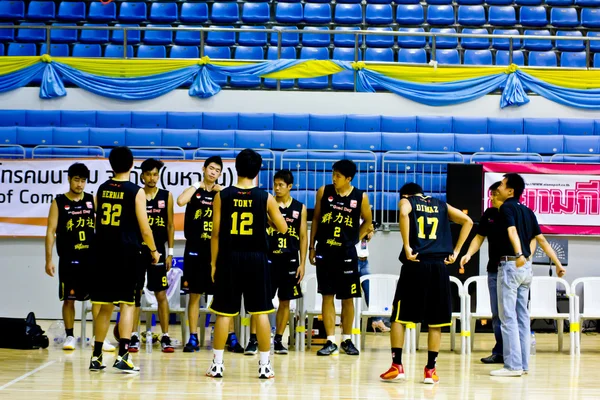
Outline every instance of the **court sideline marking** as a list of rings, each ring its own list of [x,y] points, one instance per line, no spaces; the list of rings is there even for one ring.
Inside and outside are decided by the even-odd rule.
[[[0,386],[0,391],[4,390],[5,389],[22,380],[23,380],[39,371],[57,362],[55,360],[46,363],[39,367],[31,371],[26,373],[15,379],[7,383],[2,386]]]

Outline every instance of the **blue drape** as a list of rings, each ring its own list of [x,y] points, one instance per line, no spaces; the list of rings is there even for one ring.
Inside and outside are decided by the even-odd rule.
[[[15,72],[5,75],[0,78],[0,93],[7,92],[24,86],[30,83],[39,73],[43,71],[45,67],[45,63],[38,63],[33,65]]]

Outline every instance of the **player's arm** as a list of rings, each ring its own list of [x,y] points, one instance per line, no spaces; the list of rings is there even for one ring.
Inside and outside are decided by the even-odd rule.
[[[373,230],[372,217],[372,213],[367,194],[363,193],[361,205],[361,218],[364,220],[360,226],[359,234],[359,238],[363,238]]]
[[[466,264],[470,261],[471,257],[477,253],[481,247],[485,239],[486,238],[478,233],[471,242],[469,247],[465,255],[461,258],[460,263],[460,268],[463,269]]]
[[[473,226],[473,222],[471,218],[463,212],[448,204],[447,203],[448,211],[448,216],[451,221],[457,224],[461,225],[461,228],[457,242],[454,248],[453,254],[449,256],[446,263],[449,264],[453,264],[456,260],[460,252],[470,233]]]
[[[565,268],[563,267],[554,250],[543,234],[540,234],[535,237],[535,240],[549,257],[556,266],[556,273],[558,277],[563,277],[566,272]]]
[[[274,227],[279,233],[284,234],[287,232],[288,228],[287,224],[285,220],[280,211],[279,206],[277,202],[274,197],[270,194],[268,194],[267,205],[267,212],[270,219]]]
[[[196,186],[192,185],[186,189],[178,196],[177,201],[178,206],[182,207],[188,204],[192,197],[195,192],[196,192],[197,188]],[[199,186],[198,183],[194,184]]]
[[[171,269],[172,263],[174,243],[175,228],[174,223],[174,203],[172,193],[169,192],[167,213],[168,211],[168,222],[167,226],[168,240],[168,251],[167,256],[165,261],[166,263],[166,268],[168,272]]]
[[[299,237],[300,247],[300,263],[299,267],[297,271],[296,277],[299,283],[301,282],[304,276],[305,272],[305,265],[307,253],[308,243],[308,238],[307,215],[307,210],[305,205],[303,205],[301,213],[301,220]]]
[[[153,263],[158,263],[160,256],[157,250],[150,225],[149,225],[146,206],[146,197],[143,189],[140,188],[136,196],[135,200],[135,204],[136,216],[142,237],[143,240],[149,248],[151,252]]]
[[[55,265],[52,259],[53,254],[52,254],[55,241],[55,236],[57,227],[58,219],[58,207],[56,201],[57,200],[53,200],[49,212],[46,235],[45,242],[45,271],[49,276],[54,277],[55,271]]]
[[[321,217],[321,201],[323,196],[324,190],[324,185],[318,189],[316,197],[313,216],[311,228],[309,254],[309,260],[311,264],[316,265],[316,257],[315,244],[317,232]]]
[[[213,224],[211,235],[211,274],[213,283],[215,279],[216,265],[218,256],[219,248],[219,236],[220,232],[221,212],[221,206],[220,193],[218,193],[214,196],[213,203],[212,225]]]
[[[413,254],[413,250],[410,245],[410,218],[409,216],[412,211],[412,207],[410,203],[406,198],[402,198],[399,203],[399,222],[401,235],[403,242],[403,249],[408,260],[416,262],[420,261],[417,259],[418,253]]]

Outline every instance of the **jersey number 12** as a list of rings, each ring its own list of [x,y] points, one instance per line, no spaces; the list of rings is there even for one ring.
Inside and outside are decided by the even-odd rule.
[[[236,235],[253,235],[252,223],[253,225],[253,214],[250,212],[246,212],[239,214],[236,212],[231,213],[232,223],[232,227],[230,233]],[[239,224],[239,230],[237,229]]]

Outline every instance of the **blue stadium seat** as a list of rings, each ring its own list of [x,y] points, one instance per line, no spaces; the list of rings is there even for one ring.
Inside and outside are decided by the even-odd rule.
[[[261,131],[249,130],[235,130],[235,139],[236,147],[243,148],[247,148],[262,149],[260,148],[271,149],[271,131],[259,130]]]
[[[455,22],[453,6],[449,5],[433,5],[429,6],[427,16],[427,22],[431,25],[438,26],[449,25],[453,25]]]
[[[487,50],[465,50],[464,55],[464,65],[493,65],[492,60],[492,56],[491,51]]]
[[[242,9],[242,21],[246,23],[264,23],[270,21],[270,14],[269,3],[252,3],[248,2],[243,4]]]
[[[61,127],[61,112],[57,110],[50,111],[34,110],[26,110],[26,125],[30,127]]]
[[[194,149],[199,147],[198,145],[199,141],[198,138],[199,134],[197,129],[162,129],[162,146],[172,146],[184,148],[190,148]]]
[[[131,127],[134,128],[153,129],[157,129],[166,128],[167,124],[167,112],[139,111],[134,111],[131,115]]]
[[[54,127],[52,135],[52,145],[62,145],[85,146],[89,145],[89,128],[77,127]]]
[[[161,2],[156,2],[151,4],[149,18],[149,20],[153,22],[164,23],[170,23],[174,22],[178,19],[177,4],[173,2],[169,2],[165,3]]]
[[[372,25],[387,25],[392,23],[393,19],[392,6],[389,4],[367,4],[366,7],[365,20],[367,24]]]
[[[575,0],[546,0],[545,3],[550,6],[568,6],[573,5],[574,1]]]
[[[600,28],[600,8],[583,8],[581,12],[581,19],[583,27],[590,28]]]
[[[355,43],[356,37],[355,35],[347,34],[334,34],[334,39],[333,39],[335,47],[355,47]],[[335,29],[337,31],[354,31],[361,29],[358,27],[344,27],[336,26]],[[362,44],[362,35],[358,36],[359,46],[363,45]]]
[[[131,127],[131,120],[132,116],[130,111],[96,111],[96,127],[101,128],[124,128]]]
[[[296,131],[308,131],[310,123],[310,114],[279,114],[275,113],[274,116],[273,129],[277,130]]]
[[[281,33],[281,46],[295,46],[299,45],[299,35],[298,31],[299,31],[297,26],[276,26],[271,29],[279,31],[285,31],[289,33]],[[272,33],[270,36],[270,44],[275,47],[278,43],[278,35]]]
[[[238,60],[264,60],[264,52],[262,47],[238,46],[235,50],[235,54],[234,58]],[[260,77],[231,77],[230,82],[231,85],[237,87],[244,87],[249,88],[259,86],[261,81]]]
[[[302,47],[300,54],[300,59],[306,59],[329,60],[329,53],[327,48],[321,47]],[[321,77],[298,79],[298,87],[306,89],[323,89],[327,87],[328,83],[328,76],[323,76]],[[303,39],[304,42],[304,36]]]
[[[560,65],[561,67],[578,68],[587,68],[587,63],[585,50],[580,52],[563,52],[561,55],[561,60]]]
[[[21,42],[42,42],[46,40],[46,29],[17,29],[16,41]],[[46,26],[42,23],[24,22],[25,25],[30,26]]]
[[[595,129],[594,125],[594,121],[590,119],[583,119],[561,118],[559,121],[559,129],[558,133],[562,135],[594,135]],[[596,131],[596,134],[600,133]]]
[[[439,64],[454,65],[460,65],[460,57],[457,49],[436,49],[436,60]]]
[[[425,36],[398,36],[398,46],[402,48],[424,48],[427,43]],[[424,32],[424,28],[399,28],[397,32],[415,32],[420,33]],[[436,41],[436,46],[437,44],[439,48],[439,41]]]
[[[452,4],[452,0],[428,0],[426,1],[428,5],[448,5]]]
[[[2,1],[0,4],[0,20],[19,20],[24,18],[25,14],[25,3],[22,1]]]
[[[463,153],[489,152],[491,148],[491,134],[482,134],[478,135],[468,134],[460,134],[458,133],[454,135],[455,137],[455,151]]]
[[[345,132],[345,150],[358,150],[381,151],[381,132]]]
[[[308,131],[290,131],[272,130],[272,149],[306,149],[308,146]]]
[[[523,133],[527,135],[557,135],[559,131],[559,120],[556,118],[524,118],[523,123]]]
[[[122,146],[126,144],[125,135],[125,128],[119,128],[117,129],[113,128],[89,128],[89,144],[93,146],[109,147]]]
[[[131,30],[127,32],[127,44],[134,45],[140,43],[141,39],[141,31],[135,31]],[[111,42],[113,43],[122,44],[124,40],[124,31],[118,30],[112,30]],[[140,25],[134,24],[115,24],[115,27],[137,27]]]
[[[281,47],[281,59],[296,59],[296,47]],[[278,59],[277,48],[275,47],[268,47],[267,52],[267,60],[274,60]],[[288,79],[286,80],[280,80],[280,88],[290,88],[294,86],[294,79]],[[277,79],[264,78],[264,86],[271,88],[275,88],[277,85]]]
[[[331,40],[330,35],[326,34],[322,34],[312,33],[315,31],[328,31],[328,27],[311,27],[305,26],[302,32],[302,45],[312,47],[326,47],[330,45]],[[329,59],[329,57],[321,59]]]
[[[540,5],[542,4],[544,0],[517,0],[514,2],[518,5],[525,6],[535,6]]]
[[[332,75],[332,88],[336,90],[352,90],[354,87],[354,71],[343,71]],[[353,48],[336,47],[333,51],[333,60],[350,61],[354,61],[355,57],[355,49]],[[360,56],[359,59],[363,59]],[[359,52],[360,55],[360,49]]]
[[[600,68],[600,53],[596,53],[595,55],[594,53],[593,64],[595,68]]]
[[[244,46],[266,46],[267,42],[267,32],[240,32],[238,38],[238,44]],[[263,26],[250,26],[242,25],[241,28],[262,29],[266,28]]]
[[[269,131],[273,129],[273,125],[274,115],[271,113],[240,113],[238,116],[238,129],[243,130],[256,131],[260,130],[264,130]]]
[[[520,9],[520,23],[525,27],[542,27],[548,25],[546,10],[543,6],[525,6]]]
[[[309,131],[341,132],[345,131],[346,115],[329,115],[309,114]]]
[[[109,42],[109,34],[108,30],[82,30],[80,36],[80,42],[82,43],[103,44]],[[107,27],[107,24],[85,24],[82,26],[101,27]]]
[[[348,132],[381,132],[381,116],[377,115],[376,116],[368,115],[346,115],[345,130]]]
[[[461,39],[461,44],[464,49],[488,49],[490,46],[490,39],[486,38],[465,37]],[[471,28],[466,28],[462,30],[462,33],[467,34],[488,34],[487,29],[481,28],[469,29]]]
[[[6,55],[9,56],[37,56],[36,45],[32,43],[8,43]]]
[[[298,3],[284,3],[278,2],[276,6],[275,18],[278,23],[289,23],[293,24],[295,23],[299,23],[303,21],[303,9],[302,4]]]
[[[396,23],[400,25],[420,25],[424,23],[424,12],[423,7],[419,4],[398,4],[396,11]]]
[[[147,129],[129,128],[125,130],[125,146],[162,146],[162,131],[159,129]]]
[[[398,49],[398,63],[410,63],[427,64],[427,52],[423,49]],[[381,50],[387,50],[386,48]]]
[[[173,40],[172,31],[162,30],[148,30],[144,32],[144,44],[153,45],[170,45]],[[147,26],[148,28],[155,27],[172,27],[169,25],[160,25],[148,24]]]
[[[124,50],[124,49],[122,45],[118,45],[108,44],[110,45],[106,45],[104,57],[111,58],[123,58]],[[127,57],[132,58],[134,53],[133,50],[133,46],[129,45],[127,47]]]
[[[3,56],[5,53],[5,47],[4,43],[0,43],[0,56]]]
[[[551,12],[550,23],[556,27],[576,27],[580,25],[578,14],[576,8],[560,8],[552,7]]]
[[[418,133],[386,132],[382,132],[381,136],[382,144],[381,151],[418,151]]]
[[[557,67],[557,59],[556,54],[552,51],[531,51],[529,54],[529,59],[528,66],[551,67]]]
[[[545,154],[550,154],[563,153],[563,135],[549,135],[545,136],[527,135],[528,145],[528,151],[532,153]]]
[[[452,117],[440,116],[418,116],[416,120],[417,132],[422,133],[452,133]]]
[[[360,4],[341,4],[337,3],[335,7],[335,17],[334,22],[337,24],[360,24],[363,22],[362,7]]]
[[[221,130],[238,129],[238,113],[219,113],[205,112],[203,115],[203,121],[202,128],[212,130]]]
[[[457,19],[459,24],[469,26],[481,26],[487,23],[484,6],[479,5],[462,5],[458,7]]]
[[[564,136],[564,152],[568,154],[598,154],[599,150],[600,142],[600,136]]]
[[[543,51],[548,51],[552,49],[552,41],[543,39],[524,39],[523,44],[524,49],[528,50]],[[546,30],[527,30],[523,33],[526,35],[545,36],[550,36],[550,31]]]
[[[416,116],[409,117],[403,116],[389,116],[381,115],[381,131],[384,132],[412,133],[417,131],[416,126]]]
[[[51,20],[55,18],[55,3],[52,1],[30,1],[29,4],[26,16],[27,20],[42,21],[47,21]]]
[[[199,46],[201,43],[200,32],[188,31],[175,31],[175,37],[174,42],[176,45],[180,45]],[[192,25],[181,25],[178,27],[182,28],[193,27],[197,27]]]
[[[590,50],[593,52],[600,52],[600,41],[590,41]],[[600,38],[600,32],[590,31],[586,33],[588,37]]]
[[[186,46],[172,45],[169,56],[171,58],[199,58],[199,48],[196,46]]]
[[[382,62],[394,62],[394,51],[390,48],[367,48],[365,52],[365,61]]]
[[[200,129],[199,132],[199,147],[211,147],[215,148],[230,147],[232,148],[235,147],[235,143],[234,139],[235,131],[227,129],[220,130]]]
[[[445,152],[450,151],[454,151],[454,134],[450,133],[446,134],[432,134],[427,133],[423,134],[418,134],[418,151],[440,151]]]
[[[484,4],[484,1],[482,0],[457,0],[457,4],[462,5],[477,5]]]
[[[308,149],[327,150],[335,149],[338,150],[344,150],[344,136],[342,132],[333,132],[313,131],[309,131],[308,136]]]
[[[483,134],[487,133],[487,118],[475,117],[453,117],[452,122],[452,133],[464,133],[479,134]]]
[[[78,34],[78,30],[60,29],[52,29],[51,32],[51,41],[58,43],[72,43],[77,41]],[[76,26],[76,23],[53,23],[52,26]]]
[[[86,12],[86,7],[84,1],[62,1],[59,6],[57,16],[59,20],[68,21],[81,21],[85,20]]]
[[[239,10],[237,2],[214,2],[211,13],[211,22],[216,23],[234,23],[239,21]]]
[[[69,45],[65,44],[51,44],[50,47],[50,52],[47,51],[46,47],[46,43],[43,43],[40,48],[40,55],[47,54],[48,54],[55,57],[69,57]]]
[[[184,2],[181,7],[180,17],[180,21],[186,23],[205,23],[208,19],[208,5],[204,2]]]
[[[231,51],[229,47],[209,46],[205,46],[204,51],[204,55],[212,59],[231,59]],[[218,73],[214,73],[212,76],[213,80],[218,84],[222,86],[227,84],[228,79],[225,75]]]
[[[489,8],[489,24],[496,26],[514,26],[516,23],[516,15],[515,8],[511,6],[493,6]]]
[[[498,50],[496,53],[496,61],[495,65],[510,65],[509,58],[509,51],[503,50]],[[519,66],[525,66],[524,54],[522,51],[518,50],[513,52],[513,57],[512,64],[515,64]]]
[[[200,112],[167,112],[167,129],[201,129],[203,121],[203,114]]]
[[[376,35],[366,35],[366,43],[367,47],[374,47],[389,48],[393,47],[394,43],[394,36]],[[391,27],[370,27],[366,29],[369,31],[392,31]]]
[[[0,29],[0,41],[3,42],[12,42],[14,39],[14,29],[10,29],[9,28],[5,29]],[[14,26],[14,24],[12,23],[0,23],[0,27],[5,26]]]
[[[458,37],[437,37],[436,40],[436,49],[454,49],[458,47]],[[432,33],[456,33],[456,28],[431,28],[430,31]]]
[[[146,20],[147,11],[147,7],[145,2],[121,2],[120,5],[118,20],[122,22],[134,23],[138,23],[142,22]]]
[[[527,152],[527,136],[523,135],[508,135],[493,134],[491,137],[491,151],[493,152],[504,153]]]
[[[233,46],[235,43],[235,32],[217,31],[211,31],[207,33],[206,43],[211,46]],[[211,25],[211,28],[234,28],[231,26],[215,26]]]
[[[306,3],[304,7],[304,22],[311,24],[327,24],[331,22],[332,16],[332,12],[330,4],[324,4]]]
[[[23,146],[51,145],[52,145],[52,135],[53,127],[17,127],[17,143]]]
[[[110,22],[116,20],[116,3],[112,2],[107,4],[103,4],[100,2],[90,2],[89,7],[87,20],[91,22]]]
[[[102,57],[102,47],[98,44],[73,44],[72,55],[74,57]]]
[[[499,50],[510,50],[510,39],[498,38],[493,38],[492,41],[492,48]],[[502,35],[519,35],[519,31],[516,29],[494,29],[493,34]],[[513,49],[521,49],[522,45],[521,39],[513,39]]]
[[[575,5],[583,7],[596,7],[600,6],[600,0],[575,0]]]
[[[523,118],[488,118],[488,133],[492,134],[513,135],[523,135]]]
[[[60,111],[61,116],[60,118],[62,127],[86,127],[88,128],[96,126],[96,111]]]
[[[5,144],[17,144],[17,127],[15,126],[3,126],[1,127],[0,128],[0,143]],[[6,149],[5,149],[1,152],[5,153]]]

